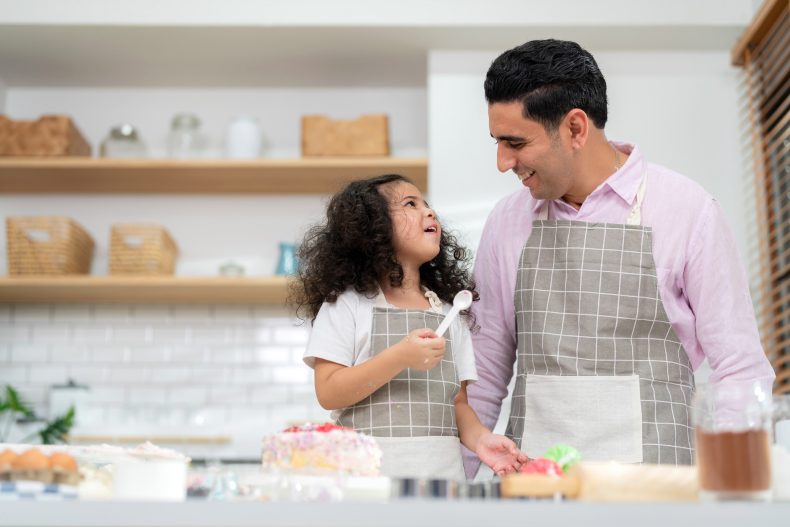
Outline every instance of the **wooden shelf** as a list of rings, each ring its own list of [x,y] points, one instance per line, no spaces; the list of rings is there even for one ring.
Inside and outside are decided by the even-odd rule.
[[[74,304],[97,303],[120,304],[163,304],[194,303],[217,304],[253,304],[284,305],[287,297],[288,278],[279,276],[267,277],[131,277],[109,276],[71,276],[67,277],[0,277],[0,304],[42,303],[49,304]]]
[[[219,193],[283,193],[296,194],[333,193],[351,180],[388,173],[398,173],[408,177],[423,191],[427,191],[427,158],[409,158],[373,157],[369,158],[330,158],[231,160],[172,160],[136,159],[132,160],[77,158],[0,158],[0,193],[186,193],[190,194]]]

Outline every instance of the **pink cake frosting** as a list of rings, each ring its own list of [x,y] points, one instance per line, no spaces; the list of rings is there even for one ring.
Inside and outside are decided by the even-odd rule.
[[[322,473],[333,471],[356,476],[378,476],[381,462],[381,450],[373,438],[353,430],[328,423],[319,425],[308,423],[301,426],[289,428],[279,433],[264,437],[262,452],[263,469],[295,471],[302,473]]]

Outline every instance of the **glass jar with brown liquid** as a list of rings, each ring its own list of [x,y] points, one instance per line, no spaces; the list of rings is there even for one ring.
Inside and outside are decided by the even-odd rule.
[[[700,487],[700,499],[704,501],[724,501],[733,500],[768,501],[771,497],[771,420],[772,400],[770,390],[758,382],[723,381],[698,388],[695,396],[693,414],[696,431],[696,456]]]

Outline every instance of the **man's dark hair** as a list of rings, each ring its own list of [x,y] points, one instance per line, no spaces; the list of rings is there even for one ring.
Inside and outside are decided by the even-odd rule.
[[[549,131],[556,130],[564,116],[572,109],[578,108],[584,111],[598,128],[604,128],[607,118],[606,82],[593,56],[575,42],[550,39],[530,41],[503,53],[493,61],[487,73],[484,85],[486,99],[489,104],[522,101],[524,117],[539,122]]]

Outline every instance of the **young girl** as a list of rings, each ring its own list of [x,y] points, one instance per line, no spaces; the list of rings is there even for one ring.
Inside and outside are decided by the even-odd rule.
[[[309,230],[300,248],[299,282],[293,292],[300,316],[312,319],[313,326],[304,361],[315,370],[315,389],[321,406],[332,411],[332,418],[339,424],[375,437],[383,451],[382,472],[391,477],[464,479],[461,442],[499,475],[517,470],[527,458],[510,439],[492,433],[483,426],[467,401],[466,383],[477,379],[469,326],[473,324],[468,315],[457,318],[444,338],[435,333],[457,292],[467,288],[477,297],[467,271],[467,254],[443,228],[417,188],[407,179],[396,174],[353,182],[329,201],[326,222]]]

